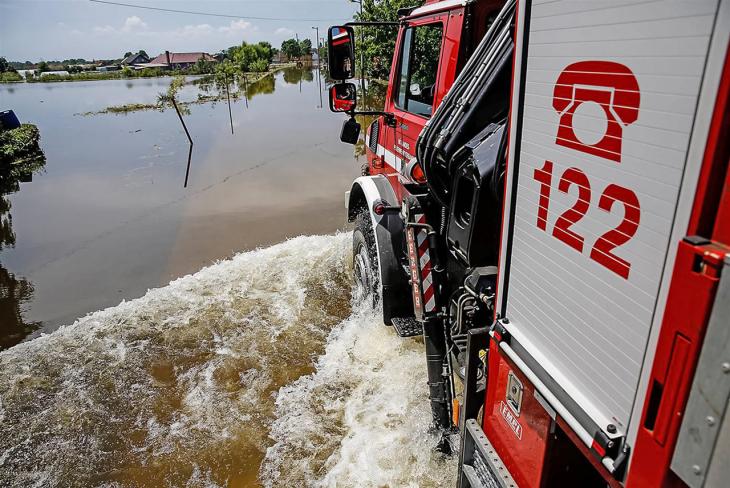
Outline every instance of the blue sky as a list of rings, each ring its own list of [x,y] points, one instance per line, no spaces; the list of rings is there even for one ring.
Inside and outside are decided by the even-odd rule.
[[[282,41],[298,33],[300,39],[307,37],[313,40],[315,35],[312,26],[320,27],[320,38],[325,36],[327,26],[352,19],[352,14],[360,7],[346,0],[224,0],[202,1],[166,0],[118,0],[123,3],[182,10],[202,11],[243,17],[225,18],[166,12],[95,3],[84,0],[0,0],[0,56],[13,61],[36,61],[82,57],[88,59],[121,57],[125,52],[143,49],[152,56],[168,50],[177,52],[204,51],[213,53],[242,41],[253,42],[266,40],[278,48]],[[248,19],[244,16],[295,19],[273,21]]]

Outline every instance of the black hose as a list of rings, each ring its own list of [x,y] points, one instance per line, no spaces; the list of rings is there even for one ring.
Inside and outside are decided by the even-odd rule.
[[[442,321],[438,319],[430,319],[423,323],[424,338],[426,353],[429,394],[433,421],[436,428],[449,429],[451,424],[450,415],[450,390],[447,384],[447,378],[444,377],[443,370],[446,358],[446,349]]]
[[[515,0],[508,0],[476,49],[420,135],[416,146],[417,156],[423,170],[430,191],[441,205],[448,207],[450,203],[448,196],[449,190],[448,186],[449,174],[440,174],[436,169],[441,159],[444,164],[448,163],[449,153],[443,149],[442,144],[454,136],[446,131],[446,127],[455,123],[455,118],[463,118],[465,110],[469,110],[469,105],[478,98],[471,93],[468,101],[464,96],[483,82],[486,57],[493,47],[493,43],[501,36],[512,21],[515,8]],[[448,173],[444,170],[440,173]]]

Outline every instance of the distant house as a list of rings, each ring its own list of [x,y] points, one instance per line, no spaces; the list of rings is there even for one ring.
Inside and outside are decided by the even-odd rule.
[[[146,63],[150,63],[150,59],[147,55],[138,53],[139,54],[133,54],[123,59],[121,63],[124,66],[129,66]]]
[[[49,71],[41,72],[40,75],[41,77],[49,75],[54,75],[65,76],[69,75],[69,72],[64,70],[57,70],[55,71]]]
[[[122,68],[118,65],[107,65],[105,66],[100,66],[96,67],[96,71],[104,72],[115,71],[119,70]]]
[[[218,62],[214,57],[207,53],[202,52],[184,53],[169,53],[163,53],[151,60],[146,64],[153,65],[164,65],[172,69],[183,69],[188,68],[196,64],[200,60],[211,62]]]
[[[288,56],[279,51],[273,57],[272,61],[274,64],[281,63],[286,63],[290,61]]]

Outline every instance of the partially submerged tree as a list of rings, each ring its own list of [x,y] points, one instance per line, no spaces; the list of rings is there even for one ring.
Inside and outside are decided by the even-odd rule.
[[[300,43],[295,39],[287,39],[282,43],[281,48],[281,52],[290,59],[298,59],[302,54],[302,48]]]
[[[167,108],[175,108],[177,101],[177,95],[180,89],[184,87],[186,83],[186,79],[185,76],[178,75],[178,76],[173,77],[167,91],[159,94],[157,100],[160,111],[164,111]],[[179,104],[180,112],[188,115],[190,112],[186,105]]]
[[[41,73],[45,72],[50,71],[48,63],[45,61],[41,61],[38,65],[36,72],[40,74]]]
[[[300,43],[302,54],[302,55],[306,55],[311,54],[312,50],[312,43],[310,39],[305,39],[300,42]]]
[[[249,44],[244,41],[238,46],[233,46],[221,52],[220,54],[224,62],[228,62],[234,64],[240,72],[261,71],[266,71],[273,57],[273,50],[269,42],[261,42],[254,44]]]

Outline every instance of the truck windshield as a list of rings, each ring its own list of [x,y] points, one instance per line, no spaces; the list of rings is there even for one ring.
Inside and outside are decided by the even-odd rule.
[[[405,31],[403,44],[400,55],[398,80],[397,85],[396,106],[404,110],[421,116],[430,117],[432,112],[443,28],[441,24],[431,24],[411,27]]]

